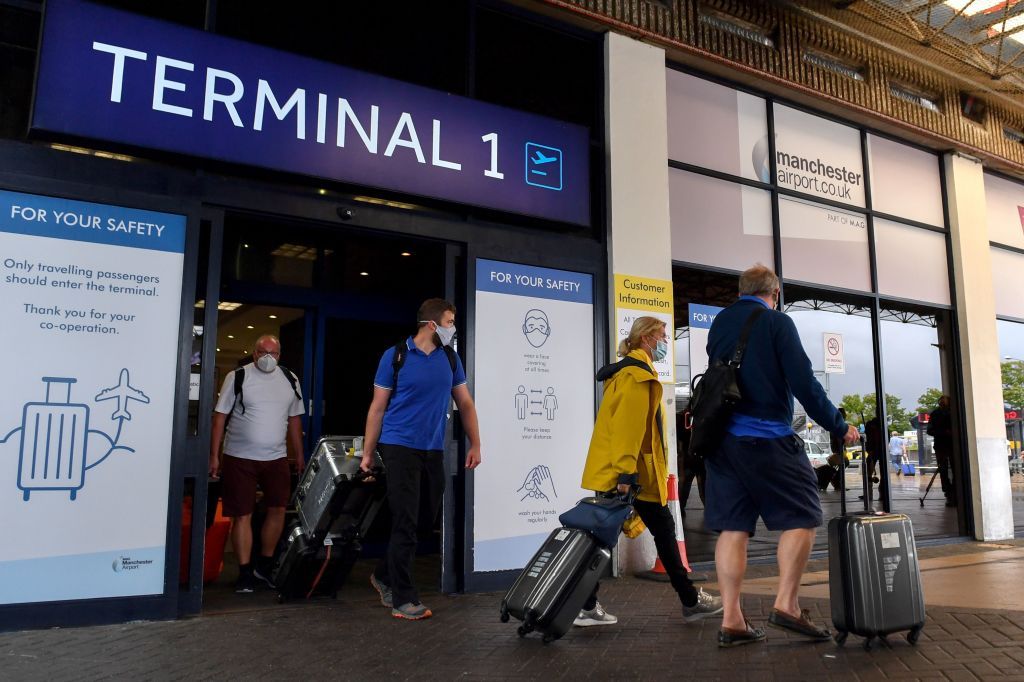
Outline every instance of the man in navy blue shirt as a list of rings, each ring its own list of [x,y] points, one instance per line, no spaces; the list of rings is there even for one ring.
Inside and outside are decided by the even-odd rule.
[[[451,398],[456,402],[469,443],[465,467],[473,470],[481,461],[478,421],[475,406],[466,384],[465,372],[460,360],[449,347],[455,335],[455,306],[442,299],[428,299],[419,308],[417,333],[406,340],[405,358],[396,376],[394,368],[395,348],[390,348],[382,355],[374,381],[374,392],[365,428],[362,468],[368,472],[372,466],[374,450],[380,451],[386,470],[388,504],[392,515],[392,529],[387,553],[371,577],[371,584],[379,593],[383,606],[391,608],[393,617],[411,620],[429,618],[433,612],[420,602],[411,574],[416,547],[421,480],[426,479],[427,507],[433,521],[440,506],[445,485],[443,458],[445,428]]]
[[[728,431],[718,452],[707,460],[705,525],[720,533],[716,547],[716,564],[724,609],[719,647],[737,646],[766,639],[764,629],[754,627],[742,616],[740,597],[746,564],[748,539],[754,532],[759,515],[769,530],[782,531],[777,552],[780,575],[779,591],[767,624],[817,640],[831,640],[829,630],[813,624],[798,602],[799,586],[822,515],[816,477],[801,440],[792,429],[794,394],[812,419],[848,444],[858,440],[858,430],[847,424],[816,379],[792,319],[777,310],[780,292],[779,278],[768,268],[759,264],[743,272],[739,280],[739,300],[716,316],[709,333],[707,348],[709,361],[728,360],[733,355],[742,327],[754,311],[767,308],[753,324],[737,379],[743,397],[736,407]]]

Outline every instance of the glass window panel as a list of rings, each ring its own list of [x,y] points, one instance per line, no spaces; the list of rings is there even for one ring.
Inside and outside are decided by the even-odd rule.
[[[681,170],[669,169],[672,249],[672,260],[743,270],[757,262],[769,265],[773,262],[771,211],[770,194],[766,191]]]
[[[767,148],[767,129],[766,106],[764,99],[673,70],[667,69],[668,139],[670,159],[768,183],[770,177],[765,152],[756,150]]]
[[[833,121],[788,107],[776,104],[773,109],[775,122],[777,182],[780,186],[819,197],[864,207],[865,199],[862,154],[859,130]],[[767,147],[763,153],[767,155]]]
[[[995,307],[997,315],[1020,318],[1024,319],[1024,299],[1020,290],[1021,274],[1024,270],[1024,255],[1003,249],[991,248],[991,254],[993,278],[995,297]]]
[[[992,175],[986,173],[984,177],[989,241],[1018,248],[1024,248],[1024,185],[1016,182]]]
[[[786,280],[794,280],[859,291],[871,291],[871,284],[866,219],[862,214],[823,206],[812,202],[781,196],[779,202],[784,274]]]
[[[1006,431],[1009,449],[1009,464],[1013,494],[1013,512],[1016,530],[1020,533],[1024,528],[1024,495],[1020,495],[1024,488],[1024,413],[1024,408],[1011,392],[1004,396],[1004,406],[1017,409],[1004,410],[1010,414],[1004,414]],[[999,347],[1003,366],[1010,370],[1005,364],[1024,362],[1024,324],[1009,321],[999,320],[997,324]]]
[[[881,219],[875,219],[876,252],[879,293],[902,298],[946,305],[950,304],[945,235]]]
[[[938,159],[936,155],[884,138],[868,134],[868,156],[873,208],[878,211],[940,227],[944,226],[941,185]]]

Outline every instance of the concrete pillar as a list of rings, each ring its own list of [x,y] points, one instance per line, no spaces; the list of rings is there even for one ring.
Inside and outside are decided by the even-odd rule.
[[[965,403],[968,464],[971,476],[975,537],[980,540],[996,540],[1009,539],[1015,536],[1010,483],[1007,461],[1000,361],[990,251],[987,228],[983,167],[977,160],[950,152],[944,158],[949,212],[959,334],[964,377],[963,398]]]
[[[605,117],[606,125],[609,268],[609,321],[614,326],[614,273],[667,280],[672,278],[670,222],[669,216],[666,79],[664,50],[609,31],[605,39]],[[630,571],[650,569],[656,554],[651,536],[646,532],[638,541],[620,541],[620,566]],[[674,386],[666,384],[663,404],[670,469],[675,472]],[[614,338],[614,329],[609,329],[608,340]]]

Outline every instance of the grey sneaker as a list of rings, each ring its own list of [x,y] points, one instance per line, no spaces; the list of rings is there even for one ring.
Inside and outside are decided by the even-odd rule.
[[[683,613],[684,621],[688,623],[698,621],[702,619],[722,614],[723,606],[721,597],[712,595],[706,592],[702,588],[698,590],[696,605],[690,606],[683,606]]]
[[[617,617],[606,612],[599,603],[596,603],[594,608],[590,610],[581,610],[579,614],[574,621],[574,625],[580,627],[586,627],[598,625],[609,625],[617,623]]]
[[[370,582],[371,586],[376,590],[380,598],[381,603],[384,607],[393,608],[393,600],[391,588],[381,582],[371,573]]]
[[[421,603],[415,603],[409,602],[392,609],[392,616],[399,619],[418,620],[429,618],[432,616],[432,611]]]

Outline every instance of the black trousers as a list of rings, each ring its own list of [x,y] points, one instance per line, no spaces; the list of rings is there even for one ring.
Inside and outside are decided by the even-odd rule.
[[[634,504],[635,510],[653,535],[658,555],[682,604],[686,606],[693,606],[697,601],[697,590],[690,579],[681,559],[677,543],[674,520],[668,507],[655,502],[637,500]],[[598,586],[584,605],[584,610],[592,610],[597,602]]]
[[[952,451],[935,449],[936,462],[940,477],[942,491],[947,499],[955,499],[955,492],[952,477]]]
[[[394,606],[419,602],[419,596],[412,579],[412,569],[416,551],[421,489],[428,497],[423,508],[431,515],[428,521],[432,524],[441,505],[445,484],[445,476],[442,451],[418,450],[396,445],[379,444],[378,448],[386,469],[387,493],[388,504],[392,517],[392,527],[387,553],[380,561],[375,571],[375,578],[392,589]]]

